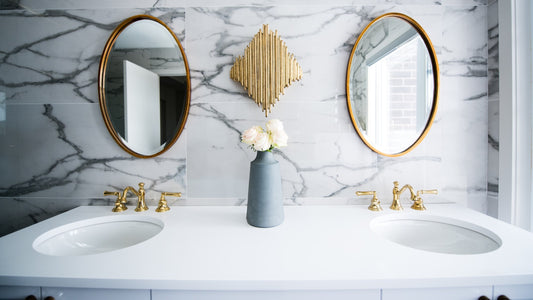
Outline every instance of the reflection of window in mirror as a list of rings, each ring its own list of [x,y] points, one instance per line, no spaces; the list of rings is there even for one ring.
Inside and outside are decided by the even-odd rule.
[[[367,135],[375,141],[376,147],[384,149],[393,149],[401,145],[406,148],[405,142],[416,140],[425,127],[432,105],[433,82],[431,62],[425,44],[419,35],[414,34],[396,43],[392,43],[371,59],[367,65],[368,79],[368,98],[376,101],[369,101],[367,114],[368,122]],[[404,149],[395,149],[399,151]]]

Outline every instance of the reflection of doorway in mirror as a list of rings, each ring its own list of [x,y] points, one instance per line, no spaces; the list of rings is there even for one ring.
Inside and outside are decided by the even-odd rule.
[[[125,140],[130,149],[135,149],[136,152],[143,153],[151,153],[160,148],[161,143],[160,124],[160,107],[159,84],[159,75],[153,72],[124,59],[124,108],[125,130]],[[131,132],[136,134],[129,134]]]
[[[378,122],[369,122],[369,124],[376,124],[368,133],[376,143],[376,147],[391,153],[401,152],[409,147],[425,128],[427,117],[431,109],[432,102],[428,94],[433,91],[433,83],[428,75],[432,75],[431,64],[428,58],[425,44],[419,36],[415,37],[393,49],[372,64],[368,66],[368,97],[376,101],[369,101],[368,120],[374,119]]]
[[[164,145],[171,140],[176,134],[182,121],[185,116],[187,96],[187,76],[164,76],[160,75],[160,105],[161,111],[160,115],[161,121],[161,144]]]

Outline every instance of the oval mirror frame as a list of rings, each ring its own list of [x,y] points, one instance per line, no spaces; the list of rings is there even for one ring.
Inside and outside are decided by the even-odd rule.
[[[391,157],[397,157],[408,153],[421,143],[428,133],[433,123],[436,113],[438,104],[439,82],[439,71],[436,53],[432,44],[428,36],[421,26],[413,19],[406,15],[392,12],[384,14],[376,18],[367,25],[358,37],[354,45],[350,55],[347,69],[346,90],[346,94],[348,110],[352,123],[357,133],[363,142],[373,151],[381,155]],[[357,124],[356,117],[351,103],[350,86],[350,72],[356,51],[357,47],[367,31],[370,29],[373,24],[385,18],[398,18],[405,21],[415,29],[420,36],[424,43],[431,61],[433,73],[433,100],[431,110],[424,129],[415,141],[405,149],[396,153],[387,153],[375,147],[366,139],[364,134]]]
[[[155,157],[165,152],[173,146],[181,134],[185,126],[188,117],[191,95],[190,73],[187,59],[183,48],[179,40],[172,30],[162,21],[155,17],[148,15],[136,15],[128,18],[118,25],[116,29],[112,33],[107,42],[100,60],[98,76],[98,92],[100,109],[106,126],[115,141],[120,147],[133,156],[140,158],[148,158]],[[168,140],[163,148],[155,153],[151,154],[144,154],[136,152],[125,144],[123,139],[113,126],[110,116],[105,95],[106,68],[112,49],[121,33],[130,25],[140,20],[152,20],[163,26],[171,35],[181,51],[186,74],[186,96],[183,115],[181,122],[174,135],[170,140]]]

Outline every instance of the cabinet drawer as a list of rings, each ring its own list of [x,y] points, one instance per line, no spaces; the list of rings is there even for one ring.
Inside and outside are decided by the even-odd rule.
[[[479,287],[468,287],[446,288],[432,288],[410,289],[384,289],[382,292],[382,300],[459,300],[476,300],[481,296],[492,297],[492,286],[481,286]]]
[[[13,286],[0,286],[0,300],[23,300],[27,297],[31,295],[35,296],[37,299],[41,299],[41,291],[40,287]]]
[[[150,300],[150,290],[137,290],[115,289],[103,289],[81,288],[42,287],[42,295],[43,299],[49,296],[54,297],[55,300],[89,300],[102,299],[125,300]]]
[[[510,300],[533,300],[533,285],[504,285],[500,286],[494,286],[494,299],[497,299],[498,296],[503,295],[507,296]]]
[[[325,291],[249,291],[196,291],[156,290],[152,290],[152,300],[174,300],[178,299],[183,300],[270,300],[274,299],[279,300],[322,300],[326,299],[345,300],[380,300],[380,289],[372,290],[347,290]]]

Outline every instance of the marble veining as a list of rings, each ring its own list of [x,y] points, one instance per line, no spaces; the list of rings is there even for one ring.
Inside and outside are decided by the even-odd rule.
[[[488,92],[489,96],[488,111],[488,175],[487,184],[488,198],[487,196],[488,207],[487,211],[489,215],[496,217],[498,212],[499,169],[499,107],[500,103],[499,98],[499,45],[498,12],[498,1],[491,1],[487,8],[488,20]]]
[[[144,180],[148,189],[157,191],[157,185],[176,178],[183,178],[185,173],[185,159],[181,158],[156,158],[161,163],[172,163],[181,165],[172,173],[154,178],[138,175],[126,170],[122,170],[113,164],[117,162],[133,162],[140,159],[130,156],[124,156],[95,158],[87,156],[81,146],[72,141],[65,132],[65,125],[53,112],[53,106],[49,104],[45,104],[42,114],[53,125],[58,140],[64,144],[68,149],[68,153],[52,162],[40,173],[34,174],[28,180],[20,182],[4,187],[0,188],[0,197],[12,197],[39,193],[50,189],[68,185],[77,184],[78,175],[89,170],[103,168],[107,171],[111,171],[119,175],[140,176],[139,180]],[[111,183],[108,186],[115,189],[121,189],[121,186],[116,186]],[[184,180],[182,179],[180,184],[184,187]]]
[[[0,235],[79,205],[109,205],[113,200],[102,196],[103,191],[123,188],[141,181],[146,182],[148,204],[155,204],[161,191],[183,192],[183,199],[170,199],[173,205],[246,205],[249,164],[256,154],[239,141],[242,131],[254,125],[263,125],[267,120],[238,84],[229,78],[229,71],[236,58],[264,23],[278,32],[303,68],[303,79],[287,89],[268,117],[282,120],[289,137],[289,146],[273,153],[281,168],[285,201],[287,205],[367,203],[369,199],[355,196],[355,190],[376,190],[383,204],[391,201],[392,180],[411,184],[418,189],[439,189],[439,197],[428,196],[427,202],[454,201],[481,211],[487,211],[488,119],[488,62],[487,10],[486,1],[360,0],[309,1],[304,4],[295,0],[286,1],[272,0],[264,2],[244,0],[219,1],[147,0],[123,1],[48,1],[22,0],[2,3],[0,14],[0,65],[0,92],[5,94],[5,129],[0,146],[0,169],[9,171],[0,173],[0,201],[5,201],[10,216],[2,221]],[[440,101],[434,125],[422,144],[405,156],[394,158],[381,157],[368,149],[357,136],[347,111],[345,89],[346,68],[352,47],[363,28],[374,18],[386,12],[399,12],[409,15],[421,24],[434,44],[441,71]],[[99,59],[109,35],[122,20],[135,14],[149,14],[160,18],[176,33],[184,48],[189,63],[192,88],[190,114],[184,131],[174,146],[158,158],[138,159],[132,157],[115,144],[104,125],[99,110],[96,84]]]
[[[103,48],[110,34],[123,19],[136,14],[149,14],[159,18],[173,28],[184,22],[185,17],[183,9],[136,9],[120,10],[100,15],[95,11],[78,10],[70,11],[55,10],[33,11],[12,11],[0,12],[0,24],[4,29],[0,34],[0,38],[4,41],[0,47],[0,89],[5,90],[7,102],[26,103],[39,103],[43,97],[48,97],[62,103],[98,103],[97,88],[97,80],[98,66]],[[174,30],[180,40],[184,39],[184,30]]]

